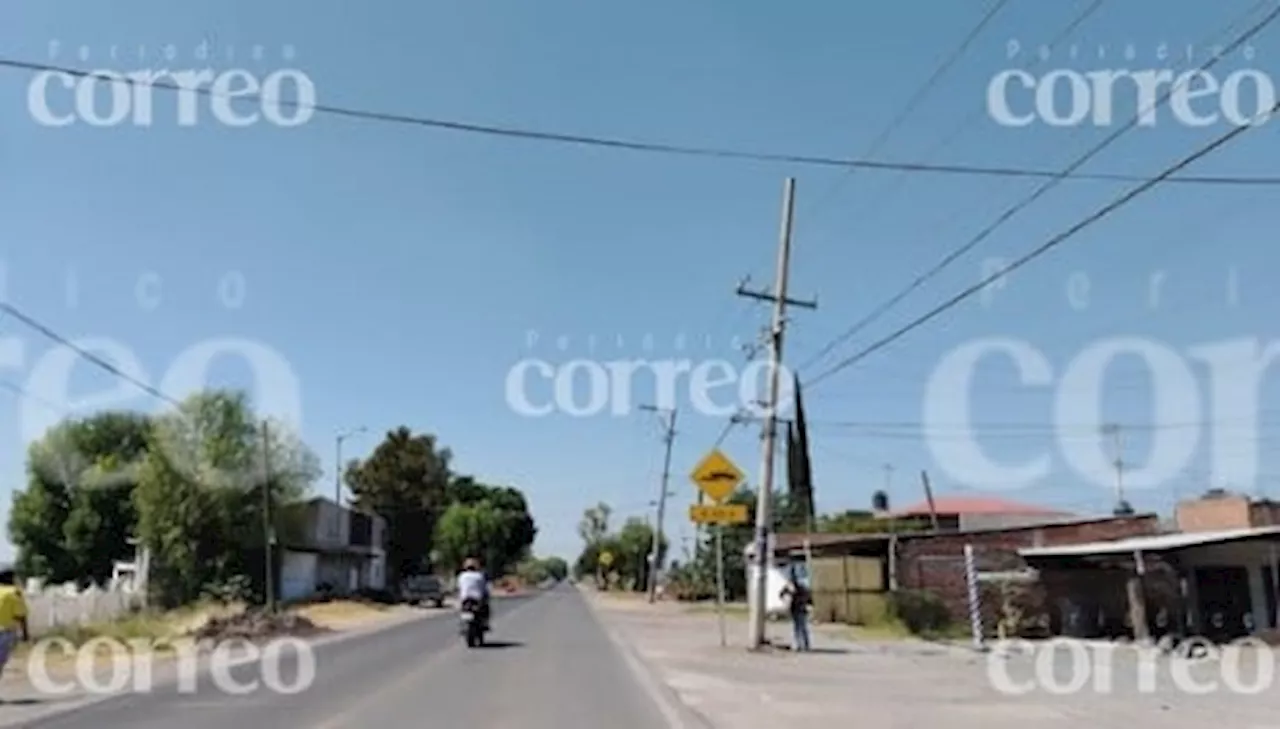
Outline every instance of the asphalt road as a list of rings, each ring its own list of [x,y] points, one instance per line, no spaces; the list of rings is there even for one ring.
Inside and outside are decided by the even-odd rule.
[[[467,649],[458,634],[455,614],[446,613],[315,648],[316,674],[309,689],[288,696],[263,687],[241,696],[223,694],[209,677],[202,677],[194,693],[181,693],[172,685],[149,693],[120,696],[64,714],[25,724],[43,729],[175,729],[224,729],[230,726],[324,729],[454,727],[461,729],[572,729],[607,726],[611,729],[667,729],[663,716],[577,591],[566,586],[532,597],[496,601],[491,647]],[[231,677],[246,683],[263,673],[260,663],[232,668]],[[287,685],[296,674],[296,665],[283,665],[281,675]]]

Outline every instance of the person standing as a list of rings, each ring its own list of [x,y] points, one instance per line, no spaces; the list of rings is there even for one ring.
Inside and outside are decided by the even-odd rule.
[[[794,650],[798,652],[809,652],[811,647],[808,620],[811,601],[811,596],[808,588],[793,568],[789,581],[782,591],[781,595],[784,600],[788,600],[788,607],[793,626]]]
[[[24,596],[16,583],[16,575],[12,566],[0,566],[0,674],[2,672],[19,641],[25,641],[29,639],[27,616],[28,612]]]

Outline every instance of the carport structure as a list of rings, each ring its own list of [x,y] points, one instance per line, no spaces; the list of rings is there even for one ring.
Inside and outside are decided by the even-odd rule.
[[[1280,585],[1280,525],[1229,530],[1186,532],[1068,545],[1019,549],[1019,555],[1038,572],[1053,610],[1053,632],[1084,637],[1130,635],[1140,641],[1165,634],[1202,636],[1224,642],[1279,625],[1277,590]]]

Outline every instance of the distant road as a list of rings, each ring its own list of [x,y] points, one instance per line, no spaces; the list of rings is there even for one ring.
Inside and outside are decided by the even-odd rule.
[[[444,729],[663,729],[668,726],[576,589],[564,586],[539,595],[496,600],[492,647],[467,650],[457,632],[456,617],[448,613],[402,624],[383,631],[316,648],[316,678],[310,689],[294,695],[279,695],[265,688],[239,697],[219,693],[211,680],[202,679],[197,694],[179,694],[175,686],[111,699],[74,712],[25,724],[43,729],[225,729],[229,727],[286,727],[290,729],[387,729],[437,727]],[[231,675],[246,682],[261,672],[254,664],[234,668]],[[292,665],[281,669],[286,682],[295,674]]]

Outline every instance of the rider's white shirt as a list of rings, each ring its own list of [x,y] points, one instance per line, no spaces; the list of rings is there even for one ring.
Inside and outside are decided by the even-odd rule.
[[[459,600],[473,599],[482,601],[487,595],[487,579],[483,572],[477,571],[463,571],[457,577],[457,585]]]

